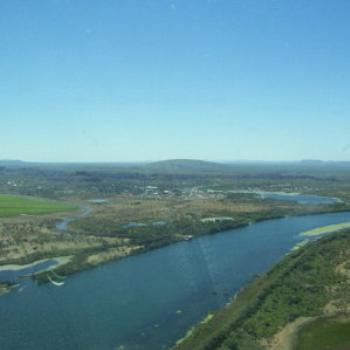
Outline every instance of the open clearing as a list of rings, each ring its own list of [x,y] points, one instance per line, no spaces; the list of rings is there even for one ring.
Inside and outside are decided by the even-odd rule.
[[[14,216],[23,214],[27,215],[46,214],[55,212],[72,210],[76,208],[74,205],[68,204],[66,203],[31,197],[23,196],[8,195],[0,194],[0,217]]]
[[[350,323],[348,318],[336,317],[337,318],[325,319],[319,319],[307,325],[300,331],[297,344],[295,348],[297,350],[326,350],[330,349],[337,350],[342,350],[349,349],[350,345],[350,336],[349,329]]]

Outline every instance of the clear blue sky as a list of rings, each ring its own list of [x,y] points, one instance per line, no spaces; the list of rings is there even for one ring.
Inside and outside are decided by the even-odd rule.
[[[310,158],[338,160],[350,160],[350,0],[144,0],[1,0],[0,8],[0,160],[5,158],[40,161],[127,161],[175,158],[197,158],[211,160],[289,160]]]

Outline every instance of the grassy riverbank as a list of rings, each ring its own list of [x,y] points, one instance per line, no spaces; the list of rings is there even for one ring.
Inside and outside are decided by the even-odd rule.
[[[303,232],[302,231],[302,235],[307,236],[316,236],[320,235],[325,234],[336,232],[346,229],[350,228],[350,222],[346,222],[337,224],[331,225],[329,225],[317,228]]]
[[[74,237],[78,237],[82,240],[93,239],[111,243],[102,245],[92,246],[76,252],[71,252],[74,256],[70,263],[58,269],[58,273],[67,275],[131,255],[142,253],[174,243],[185,240],[190,236],[194,237],[209,234],[215,234],[220,232],[245,226],[255,222],[272,219],[280,218],[286,215],[317,214],[327,212],[343,211],[348,207],[344,205],[328,206],[304,206],[276,201],[266,201],[252,197],[242,199],[241,197],[228,200],[209,199],[204,201],[196,199],[184,201],[172,199],[161,200],[145,199],[134,197],[119,197],[102,204],[96,204],[93,208],[91,215],[74,222],[69,227],[69,231]],[[41,282],[47,281],[46,272],[35,277]],[[128,223],[133,223],[129,227]]]
[[[349,281],[350,273],[350,232],[334,234],[312,242],[292,253],[266,274],[256,279],[249,285],[226,307],[214,313],[213,317],[204,324],[200,324],[189,332],[189,336],[180,341],[175,348],[176,350],[253,349],[283,349],[287,344],[289,349],[306,349],[304,345],[307,337],[307,344],[317,344],[313,347],[307,347],[308,350],[320,349],[317,337],[319,330],[317,323],[313,325],[312,332],[308,332],[306,327],[307,321],[331,317],[327,322],[331,322],[333,329],[339,327],[339,332],[342,332],[343,323],[339,323],[339,317],[343,317],[348,314],[350,299],[350,285]],[[344,344],[348,344],[349,337],[344,340]]]

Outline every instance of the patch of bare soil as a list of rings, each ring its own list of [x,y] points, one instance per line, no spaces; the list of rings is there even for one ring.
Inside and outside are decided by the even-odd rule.
[[[271,338],[269,339],[264,339],[260,344],[269,350],[293,350],[294,343],[296,335],[299,329],[307,323],[313,320],[313,317],[299,317],[294,321],[288,324],[280,331]]]

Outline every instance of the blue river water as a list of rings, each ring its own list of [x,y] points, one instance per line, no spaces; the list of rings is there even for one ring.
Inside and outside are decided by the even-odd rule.
[[[294,217],[265,221],[241,228],[172,245],[140,255],[131,257],[80,273],[68,278],[63,286],[59,287],[49,284],[38,286],[26,279],[20,292],[16,290],[0,298],[0,339],[1,349],[24,349],[28,350],[47,349],[129,349],[166,349],[185,333],[187,329],[200,320],[211,310],[217,309],[229,301],[230,297],[251,280],[256,274],[264,272],[285,255],[295,244],[304,239],[298,234],[303,231],[320,226],[342,222],[350,220],[350,212]]]
[[[92,211],[93,210],[89,207],[85,205],[86,206],[82,206],[81,209],[80,213],[76,214],[72,216],[69,216],[64,219],[63,220],[56,223],[56,229],[60,230],[61,231],[68,231],[68,225],[73,222],[77,220],[85,217],[89,215]]]

